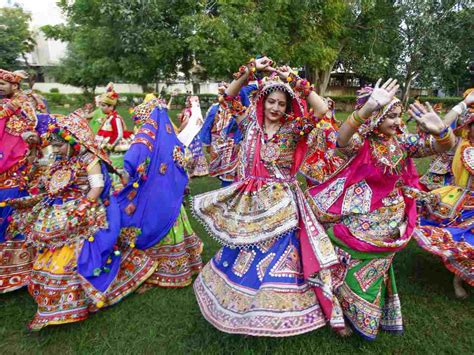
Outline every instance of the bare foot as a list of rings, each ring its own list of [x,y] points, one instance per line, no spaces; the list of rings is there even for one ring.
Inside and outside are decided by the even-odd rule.
[[[465,299],[468,297],[468,293],[467,292],[463,287],[462,283],[463,283],[462,279],[458,276],[455,276],[453,280],[453,284],[456,297],[459,299]]]
[[[346,325],[345,327],[341,329],[337,329],[336,332],[339,336],[343,337],[343,338],[351,336],[353,333],[352,329],[348,326]]]

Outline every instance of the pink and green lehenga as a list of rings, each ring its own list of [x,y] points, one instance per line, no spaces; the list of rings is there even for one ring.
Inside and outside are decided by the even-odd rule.
[[[336,248],[340,263],[333,271],[336,293],[346,318],[357,332],[367,339],[375,339],[380,329],[393,332],[403,331],[401,308],[396,286],[392,263],[394,256],[408,244],[416,225],[416,206],[412,193],[418,186],[416,169],[410,158],[433,154],[429,142],[417,135],[403,134],[387,140],[382,138],[373,136],[364,139],[356,133],[350,146],[343,149],[352,157],[338,173],[324,183],[308,190],[314,212],[327,228],[327,232]]]

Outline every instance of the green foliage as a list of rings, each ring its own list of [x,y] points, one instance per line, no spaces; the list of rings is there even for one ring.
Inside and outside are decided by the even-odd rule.
[[[352,70],[365,81],[374,81],[379,77],[399,77],[405,94],[415,77],[417,85],[443,87],[458,96],[460,90],[468,84],[466,65],[470,57],[474,33],[472,29],[473,7],[467,0],[350,0],[325,1],[321,0],[262,0],[257,2],[248,0],[172,0],[79,0],[73,1],[60,0],[60,5],[69,20],[66,25],[46,26],[42,29],[48,37],[69,41],[69,54],[55,74],[60,81],[79,86],[91,91],[98,85],[113,81],[125,81],[139,84],[143,87],[156,80],[174,78],[180,71],[188,77],[226,79],[250,58],[260,54],[268,55],[279,64],[290,64],[304,69],[307,77],[317,85],[320,93],[324,94],[332,69]]]
[[[404,102],[408,97],[408,92],[411,84],[414,80],[424,86],[436,85],[439,81],[440,74],[444,72],[453,73],[453,68],[459,69],[460,62],[467,61],[468,50],[472,49],[473,34],[472,27],[473,9],[472,2],[461,0],[438,0],[434,1],[418,0],[398,0],[398,6],[399,12],[403,22],[399,28],[399,35],[402,45],[402,51],[399,57],[399,73],[401,77]],[[470,20],[471,30],[466,25]]]
[[[100,2],[91,0],[84,0],[74,2],[69,4],[64,1],[59,4],[69,17],[70,21],[67,25],[47,26],[42,28],[47,37],[57,39],[68,40],[68,48],[67,55],[62,61],[60,66],[52,68],[50,72],[59,82],[84,88],[85,92],[94,92],[97,85],[104,85],[113,80],[118,72],[118,68],[115,58],[120,58],[120,51],[115,50],[119,40],[104,26],[100,27],[86,26],[81,24],[87,17],[91,21],[95,21],[101,17],[94,11]],[[86,6],[83,14],[84,20],[72,10],[75,8],[83,9],[84,5],[91,5],[88,7]]]
[[[199,63],[207,70],[207,74],[213,77],[227,78],[241,65],[258,54],[268,55],[279,64],[287,63],[304,68],[311,74],[318,69],[330,70],[339,53],[342,41],[346,32],[346,23],[350,15],[350,7],[346,1],[299,1],[283,0],[279,1],[265,0],[257,2],[249,1],[223,1],[199,1],[201,11],[192,16],[188,20],[195,30],[187,40]]]
[[[19,7],[5,7],[0,9],[0,67],[9,70],[14,70],[18,69],[18,58],[32,50],[34,46],[34,41],[32,38],[32,34],[29,29],[29,23],[31,19],[30,15],[26,13]]]
[[[183,72],[188,73],[192,65],[192,55],[184,39],[192,29],[181,25],[181,20],[193,12],[195,2],[190,0],[182,1],[174,1],[156,0],[152,1],[132,0],[78,0],[71,2],[62,0],[60,4],[68,19],[67,25],[47,26],[42,28],[47,37],[69,41],[69,53],[61,68],[54,73],[61,82],[92,89],[99,85],[118,79],[139,84],[143,86],[160,78],[167,78],[175,76],[179,66]]]
[[[88,102],[94,102],[90,95],[80,94],[64,94],[59,92],[57,88],[52,88],[49,93],[41,93],[45,98],[50,106],[62,106],[66,105],[72,108],[78,108]],[[127,107],[132,107],[143,100],[145,94],[127,93],[122,93],[119,97],[118,106]],[[205,110],[217,101],[217,96],[212,94],[198,94],[200,101],[201,108]],[[173,98],[172,105],[173,108],[180,109],[184,108],[185,104],[185,100],[188,95],[183,94],[179,94]],[[165,98],[169,101],[169,95]]]
[[[454,106],[459,103],[462,99],[462,97],[438,97],[424,96],[420,96],[419,99],[422,102],[428,102],[431,104],[441,103],[444,107],[448,107],[450,108]],[[410,103],[414,101],[413,97],[410,101]]]
[[[397,60],[400,55],[401,47],[401,43],[398,31],[402,20],[396,6],[395,2],[391,0],[377,0],[375,1],[363,1],[353,2],[353,15],[356,20],[352,24],[345,40],[345,45],[340,54],[338,64],[347,70],[351,70],[357,73],[358,76],[372,81],[376,80],[380,77],[390,77],[396,75],[396,70]]]

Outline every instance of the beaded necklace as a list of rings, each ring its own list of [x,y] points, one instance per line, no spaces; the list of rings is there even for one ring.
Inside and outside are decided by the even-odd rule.
[[[281,154],[281,150],[279,145],[280,139],[280,131],[283,125],[280,125],[277,131],[273,135],[269,140],[268,135],[263,128],[263,141],[261,147],[260,154],[262,160],[268,162],[273,163],[279,158]]]
[[[59,161],[54,163],[50,169],[48,173],[48,183],[47,187],[48,193],[50,197],[57,196],[64,192],[73,185],[76,180],[77,174],[84,167],[84,163],[80,161],[79,157],[72,157],[72,158]]]
[[[404,162],[406,157],[406,153],[399,144],[395,137],[387,137],[382,134],[378,135],[372,135],[370,138],[370,144],[371,148],[372,156],[376,161],[377,165],[384,167],[384,173],[396,174],[400,174],[404,166]]]

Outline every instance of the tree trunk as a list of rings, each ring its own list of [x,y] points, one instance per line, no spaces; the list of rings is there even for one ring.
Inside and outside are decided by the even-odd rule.
[[[405,78],[402,93],[402,103],[404,108],[406,109],[408,105],[408,103],[410,96],[410,89],[413,81],[417,76],[419,74],[412,73],[409,72]]]
[[[314,85],[316,90],[319,95],[324,96],[326,92],[329,82],[332,70],[336,62],[335,60],[331,65],[326,68],[322,69],[314,69],[307,65],[306,67],[307,79]]]

